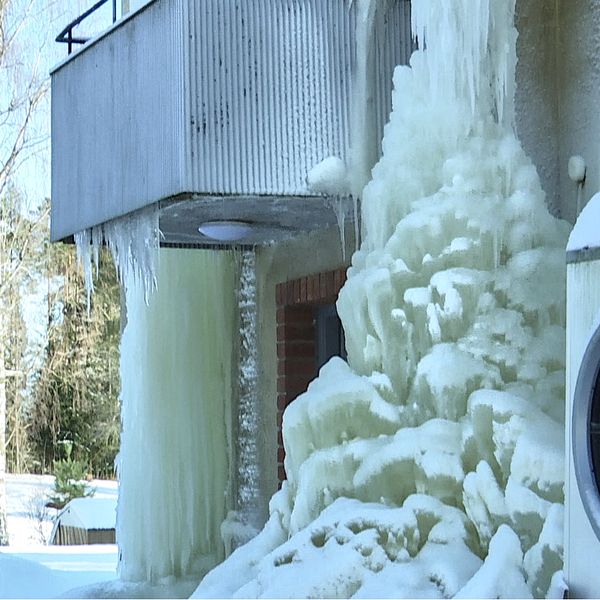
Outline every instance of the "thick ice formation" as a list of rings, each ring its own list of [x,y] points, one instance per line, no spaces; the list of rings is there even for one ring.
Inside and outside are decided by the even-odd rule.
[[[305,393],[290,405],[284,416],[287,482],[271,501],[269,522],[258,536],[205,577],[195,596],[285,597],[524,597],[557,592],[562,556],[565,245],[569,228],[549,215],[535,169],[524,153],[512,129],[515,55],[514,0],[412,0],[413,30],[425,50],[414,53],[410,67],[397,67],[392,112],[383,143],[384,154],[363,194],[364,243],[355,255],[337,305],[346,333],[349,366],[337,358],[330,361]]]
[[[231,456],[233,423],[232,392],[236,375],[234,353],[230,340],[237,338],[237,304],[235,300],[237,269],[230,253],[162,249],[157,273],[158,285],[146,304],[146,291],[143,280],[132,278],[126,280],[126,324],[121,341],[122,421],[121,451],[118,460],[120,483],[117,517],[117,535],[120,551],[120,576],[127,580],[156,582],[167,576],[200,575],[223,558],[220,525],[233,503],[231,485],[235,466]]]

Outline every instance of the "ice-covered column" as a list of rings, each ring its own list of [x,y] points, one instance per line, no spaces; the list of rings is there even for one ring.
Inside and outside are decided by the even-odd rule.
[[[232,391],[236,385],[233,355],[237,307],[235,292],[237,282],[235,261],[229,252],[220,252],[162,249],[157,273],[158,285],[146,303],[143,281],[133,278],[125,281],[127,321],[121,344],[122,412],[123,428],[118,467],[120,482],[117,527],[117,537],[121,558],[119,569],[122,579],[155,581],[166,576],[200,575],[224,556],[220,527],[228,508],[229,468],[231,460]]]
[[[239,294],[240,325],[239,400],[238,427],[238,509],[243,523],[252,527],[259,527],[259,480],[260,474],[257,441],[259,422],[257,358],[257,315],[256,292],[256,264],[254,251],[242,252]]]

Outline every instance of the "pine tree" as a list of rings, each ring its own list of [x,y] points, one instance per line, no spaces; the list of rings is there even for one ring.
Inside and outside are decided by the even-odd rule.
[[[50,248],[48,277],[54,288],[49,297],[48,342],[44,364],[34,388],[34,402],[29,431],[32,449],[39,462],[38,467],[44,471],[51,471],[56,460],[67,459],[65,452],[65,443],[72,445],[72,459],[86,463],[90,472],[97,476],[112,476],[114,472],[114,459],[118,450],[120,429],[119,408],[119,375],[120,293],[112,261],[104,251],[89,314],[87,308],[87,298],[82,274],[76,260],[74,246],[56,245]]]

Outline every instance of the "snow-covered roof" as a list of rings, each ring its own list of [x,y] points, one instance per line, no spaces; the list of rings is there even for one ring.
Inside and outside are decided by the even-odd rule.
[[[71,500],[57,517],[57,521],[66,526],[78,527],[86,529],[114,529],[116,522],[116,514],[117,498],[102,498],[88,497],[86,498],[78,498]]]

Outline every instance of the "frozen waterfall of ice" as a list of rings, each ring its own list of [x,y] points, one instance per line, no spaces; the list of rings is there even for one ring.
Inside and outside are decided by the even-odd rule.
[[[237,303],[234,295],[239,281],[236,261],[230,252],[204,252],[186,249],[161,249],[157,273],[157,288],[148,299],[143,279],[126,277],[126,323],[121,340],[122,424],[121,448],[117,464],[120,482],[117,518],[117,535],[120,551],[120,577],[125,580],[156,582],[166,577],[199,577],[223,558],[220,524],[234,504],[232,485],[235,466],[232,451],[234,391],[237,385],[237,356],[231,341],[237,338]]]
[[[363,195],[364,242],[354,257],[337,305],[346,333],[348,363],[332,358],[305,392],[285,410],[283,426],[288,480],[270,502],[270,519],[261,533],[206,576],[195,593],[195,597],[525,597],[561,594],[563,490],[565,287],[564,249],[569,226],[549,216],[536,170],[523,151],[512,128],[515,57],[514,0],[412,0],[413,31],[421,43],[409,66],[395,69],[393,107],[383,142],[383,154]]]

